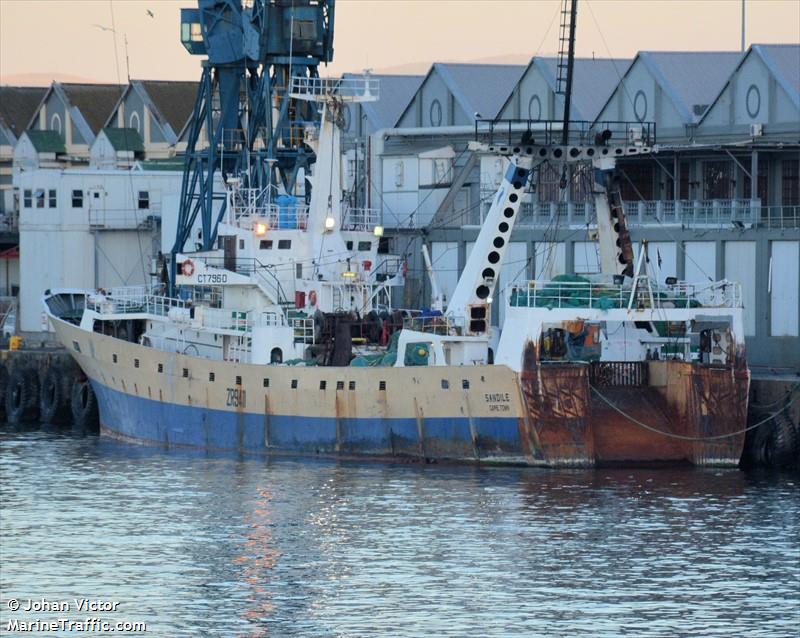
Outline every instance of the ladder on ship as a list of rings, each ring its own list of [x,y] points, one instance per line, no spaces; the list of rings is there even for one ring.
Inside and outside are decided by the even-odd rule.
[[[559,39],[559,50],[557,64],[556,95],[561,95],[564,101],[564,107],[562,137],[562,145],[568,144],[568,134],[571,104],[576,23],[577,17],[577,0],[562,0]]]

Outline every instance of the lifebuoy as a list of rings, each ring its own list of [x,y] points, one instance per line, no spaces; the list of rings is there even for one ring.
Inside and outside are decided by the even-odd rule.
[[[182,262],[181,267],[181,272],[183,276],[191,277],[195,271],[195,267],[193,262],[191,259],[187,259]]]
[[[312,290],[313,291],[310,291],[308,295],[309,303],[312,307],[317,305],[317,295],[316,291]]]
[[[408,262],[404,261],[402,265],[402,276],[405,277],[407,276],[409,269]]]

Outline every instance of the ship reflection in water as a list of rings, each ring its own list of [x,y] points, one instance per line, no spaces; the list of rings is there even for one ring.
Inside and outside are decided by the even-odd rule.
[[[800,475],[751,475],[736,470],[646,469],[563,471],[232,458],[140,447],[39,428],[19,429],[0,428],[0,502],[2,506],[2,568],[0,581],[3,597],[63,599],[86,597],[120,601],[119,619],[147,621],[149,636],[347,636],[664,635],[791,636],[800,624]],[[4,605],[3,627],[10,616]]]

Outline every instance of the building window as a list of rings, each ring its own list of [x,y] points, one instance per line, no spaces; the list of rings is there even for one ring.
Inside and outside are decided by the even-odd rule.
[[[150,204],[149,191],[138,191],[138,209],[150,209]]]
[[[386,382],[385,380],[381,380],[380,382],[379,380],[379,391],[385,391],[386,389]]]
[[[273,241],[271,240],[260,240],[259,246],[260,250],[267,250],[272,249],[273,245]]]
[[[725,160],[719,161],[709,161],[704,163],[704,199],[708,200],[717,199],[731,199],[733,182],[731,173],[732,162]]]
[[[539,203],[559,202],[560,188],[559,184],[560,180],[560,175],[557,167],[547,163],[539,166],[538,175],[537,174],[538,181],[537,190]]]
[[[72,190],[72,208],[83,208],[83,190]]]
[[[269,379],[267,378],[263,378],[263,386],[264,388],[268,388],[269,386]]]
[[[240,239],[239,242],[239,249],[241,249],[243,250],[245,246],[244,243],[245,245],[244,239]]]
[[[26,188],[23,193],[23,208],[32,208],[32,190]]]
[[[344,390],[344,381],[337,381],[336,389],[339,390]]]
[[[129,127],[135,130],[141,134],[141,127],[140,120],[139,116],[137,112],[132,112],[129,117]]]
[[[435,127],[440,126],[442,122],[442,117],[443,113],[441,104],[436,98],[431,102],[429,114],[430,120],[430,124]]]
[[[655,168],[653,164],[634,164],[620,167],[620,190],[623,201],[630,201],[637,202],[641,200],[654,200],[654,184]]]
[[[782,204],[785,206],[795,206],[800,205],[800,160],[795,159],[791,160],[785,158],[782,162]]]
[[[321,380],[319,384],[319,389],[322,390],[326,390],[326,382],[325,380]]]
[[[50,125],[51,130],[56,131],[60,135],[62,132],[62,124],[60,116],[57,113],[52,115]]]
[[[291,382],[291,388],[293,389],[297,389],[298,387],[298,383],[297,379],[293,379]]]
[[[286,239],[282,239],[278,241],[278,249],[285,250],[291,249],[291,240]]]
[[[442,389],[449,389],[449,380],[443,379],[441,381],[441,385]]]
[[[303,264],[301,263],[297,263],[296,266],[296,278],[298,279],[302,279],[303,277]]]
[[[45,194],[44,189],[37,189],[35,192],[36,208],[44,208],[45,204]]]
[[[356,389],[356,382],[354,381],[350,381],[348,387],[350,391],[355,391]]]
[[[470,381],[465,379],[463,380],[462,381],[462,389],[469,389],[470,387]]]
[[[54,189],[48,189],[48,208],[57,208],[57,191]]]
[[[215,372],[209,372],[209,382],[214,382],[215,380]]]
[[[593,178],[593,173],[591,165],[572,165],[569,170],[570,172],[570,193],[571,201],[577,203],[583,203],[593,200],[592,184]]]

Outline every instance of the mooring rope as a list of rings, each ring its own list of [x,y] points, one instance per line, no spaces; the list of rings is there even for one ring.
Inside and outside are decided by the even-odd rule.
[[[764,404],[754,403],[756,402],[750,402],[749,405],[758,409],[766,409],[778,404],[783,401],[795,391],[800,388],[800,382],[798,382],[792,387],[786,391],[785,395],[780,397],[772,402]]]
[[[772,413],[765,418],[747,427],[727,434],[705,437],[695,437],[676,434],[664,431],[644,423],[638,420],[621,409],[605,396],[594,386],[590,386],[592,390],[607,404],[621,415],[635,424],[652,432],[671,438],[688,441],[693,441],[697,442],[719,440],[743,434],[760,426],[772,419],[793,404],[800,395],[795,397],[780,409]]]

